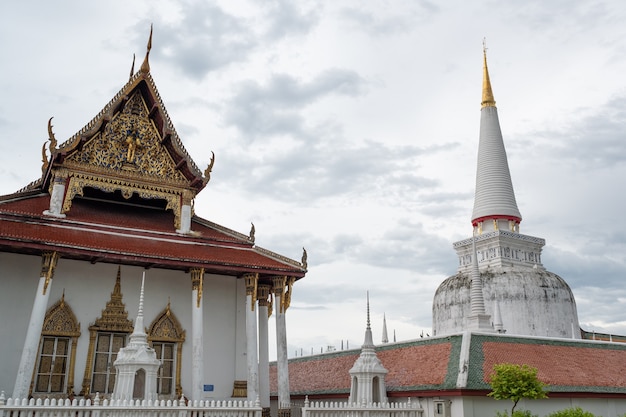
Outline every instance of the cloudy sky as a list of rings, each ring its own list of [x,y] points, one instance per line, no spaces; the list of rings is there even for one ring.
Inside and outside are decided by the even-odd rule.
[[[53,115],[56,137],[62,142],[88,123],[127,81],[134,52],[142,61],[151,22],[154,26],[151,73],[178,132],[197,165],[206,167],[212,150],[217,155],[211,182],[195,201],[197,214],[247,235],[253,221],[258,245],[299,260],[304,246],[308,250],[309,271],[305,279],[297,283],[288,315],[289,356],[349,344],[351,348],[363,343],[366,291],[370,291],[372,326],[376,342],[380,342],[384,313],[391,338],[412,339],[431,331],[431,301],[439,283],[456,271],[457,259],[451,243],[470,236],[481,96],[483,38],[487,39],[489,67],[522,222],[521,232],[546,239],[543,265],[566,279],[576,295],[581,325],[587,330],[626,334],[626,5],[622,0],[458,1],[394,0],[382,1],[236,0],[215,1],[1,2],[0,12],[0,194],[12,193],[40,175],[40,149],[47,136],[47,120]]]

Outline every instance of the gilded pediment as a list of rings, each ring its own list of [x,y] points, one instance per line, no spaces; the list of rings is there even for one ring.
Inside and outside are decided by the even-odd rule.
[[[75,197],[104,199],[124,204],[127,199],[133,201],[132,205],[147,205],[173,211],[175,217],[174,225],[178,231],[184,206],[186,223],[181,233],[188,233],[189,210],[195,197],[208,183],[213,165],[214,156],[205,170],[201,171],[188,154],[169,117],[149,71],[148,57],[151,46],[150,38],[145,59],[139,71],[131,74],[128,82],[95,117],[74,135],[58,146],[51,124],[52,118],[48,123],[49,140],[42,149],[42,180],[34,185],[48,190],[51,195],[50,209],[43,214],[62,218],[68,215]]]
[[[135,91],[126,104],[112,119],[105,127],[68,156],[63,163],[66,168],[74,168],[86,171],[124,177],[150,181],[162,181],[183,186],[187,185],[187,180],[178,169],[167,149],[161,144],[162,139],[153,121],[148,116],[148,108],[140,91]]]

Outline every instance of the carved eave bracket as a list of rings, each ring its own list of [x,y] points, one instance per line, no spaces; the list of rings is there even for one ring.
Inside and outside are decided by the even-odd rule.
[[[84,196],[84,187],[91,187],[102,191],[111,193],[119,190],[124,198],[129,199],[133,194],[137,194],[140,198],[147,199],[161,199],[167,201],[166,210],[172,210],[175,218],[174,225],[175,228],[180,228],[181,218],[181,203],[183,202],[185,191],[183,190],[173,189],[146,184],[140,186],[127,180],[123,179],[101,177],[97,175],[76,172],[69,175],[67,190],[63,202],[62,213],[67,213],[70,211],[73,199],[77,196]]]

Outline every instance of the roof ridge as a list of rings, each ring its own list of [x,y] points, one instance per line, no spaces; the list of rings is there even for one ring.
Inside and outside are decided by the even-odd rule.
[[[288,264],[289,266],[298,267],[302,269],[302,271],[306,271],[306,268],[302,264],[302,263],[277,253],[264,248],[255,245],[253,249],[263,255],[271,257],[275,260]]]

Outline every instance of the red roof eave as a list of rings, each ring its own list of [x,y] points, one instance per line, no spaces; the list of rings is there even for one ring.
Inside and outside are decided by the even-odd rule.
[[[230,274],[252,272],[282,274],[298,277],[304,277],[304,271],[272,259],[259,253],[250,245],[224,242],[204,241],[192,237],[173,234],[139,232],[128,230],[124,232],[89,226],[28,219],[15,219],[0,213],[0,245],[10,251],[24,253],[35,253],[47,250],[57,250],[67,258],[98,260],[112,262],[126,262],[134,264],[149,265],[177,269],[184,269],[198,266],[216,272]]]

